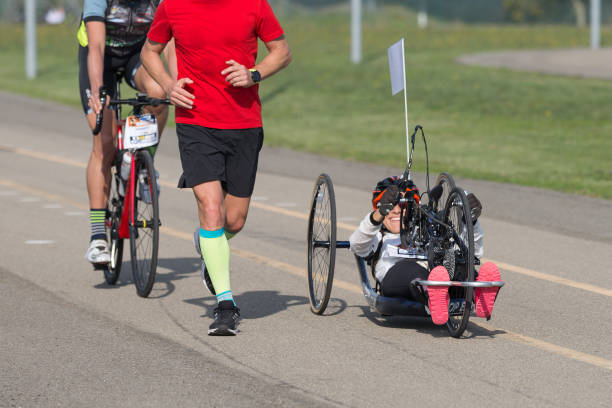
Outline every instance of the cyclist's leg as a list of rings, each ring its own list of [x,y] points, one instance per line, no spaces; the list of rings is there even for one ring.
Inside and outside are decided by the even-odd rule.
[[[92,262],[104,262],[108,256],[106,256],[107,248],[100,242],[106,239],[104,216],[107,204],[110,182],[110,169],[114,156],[113,134],[114,130],[114,116],[110,110],[105,109],[104,121],[101,133],[93,137],[92,148],[88,162],[86,173],[87,187],[90,205],[90,218],[92,232],[90,242],[90,247],[86,255],[88,260]],[[95,126],[95,115],[88,106],[88,101],[90,93],[90,87],[87,66],[87,48],[79,46],[79,83],[82,106],[88,123],[92,130]],[[104,68],[103,81],[109,90],[111,98],[114,91],[114,77],[111,72]],[[105,60],[105,68],[107,64]]]
[[[166,98],[166,93],[162,88],[148,73],[142,65],[140,61],[140,55],[138,54],[132,56],[126,65],[125,77],[128,84],[132,87],[140,92],[144,92],[150,97],[161,99]],[[151,106],[147,107],[147,110],[155,115],[158,122],[158,126],[160,137],[166,125],[168,114],[168,105],[163,104],[156,107]]]
[[[381,283],[382,291],[383,295],[389,297],[400,297],[410,299],[425,304],[427,303],[427,299],[424,294],[414,282],[416,280],[427,280],[429,273],[427,269],[414,260],[403,260],[398,262],[389,269],[385,275]]]

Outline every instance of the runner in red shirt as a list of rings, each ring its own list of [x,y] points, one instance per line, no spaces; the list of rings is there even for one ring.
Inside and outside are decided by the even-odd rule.
[[[179,184],[179,188],[192,187],[197,201],[200,225],[194,236],[196,248],[202,257],[202,275],[204,283],[217,298],[218,306],[215,310],[215,319],[208,331],[208,335],[235,335],[239,312],[232,295],[229,277],[229,247],[227,241],[242,229],[246,220],[257,168],[258,157],[263,141],[263,131],[261,119],[261,102],[258,95],[258,83],[288,65],[291,60],[291,52],[283,31],[266,0],[164,0],[158,8],[141,55],[143,64],[152,77],[165,89],[170,99],[176,106],[177,132],[183,172]],[[177,58],[178,81],[167,74],[160,56],[165,45],[172,37],[175,42]],[[256,65],[258,38],[263,41],[269,53]]]

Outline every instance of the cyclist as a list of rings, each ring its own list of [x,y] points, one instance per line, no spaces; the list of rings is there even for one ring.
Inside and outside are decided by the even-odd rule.
[[[91,130],[95,127],[96,114],[100,113],[102,108],[99,98],[99,89],[104,84],[109,92],[110,99],[114,97],[117,79],[116,74],[121,69],[126,81],[131,87],[152,97],[163,98],[166,94],[141,66],[139,55],[156,9],[160,0],[84,0],[84,4],[81,24],[77,34],[79,45],[78,59],[79,63],[79,83],[82,106]],[[87,166],[86,177],[90,208],[91,238],[85,257],[92,264],[104,264],[110,262],[110,255],[106,238],[105,216],[110,184],[110,170],[115,154],[114,138],[116,129],[115,118],[113,114],[105,114],[101,132],[93,137],[92,149]],[[155,114],[161,134],[166,122],[168,111],[167,105],[161,105],[155,108],[150,107],[150,112]],[[172,45],[165,51],[170,71],[175,71],[175,59]]]
[[[372,204],[374,210],[364,217],[359,226],[350,237],[350,249],[356,254],[373,262],[375,277],[380,286],[382,295],[390,297],[401,297],[427,304],[434,324],[445,324],[448,319],[448,308],[449,302],[448,287],[431,286],[425,289],[415,283],[415,280],[450,281],[448,272],[444,266],[438,266],[429,271],[428,261],[408,258],[400,248],[400,219],[401,209],[398,203],[399,198],[407,194],[419,194],[415,186],[410,187],[404,191],[400,191],[400,177],[388,177],[378,182],[373,192]],[[480,317],[490,318],[498,288],[475,288],[475,297],[476,314]],[[483,233],[478,219],[483,206],[473,193],[469,193],[468,197],[474,228],[475,254],[479,259],[483,254]],[[481,266],[476,281],[501,281],[499,271],[493,263],[487,262]]]
[[[242,229],[246,220],[257,169],[258,157],[263,141],[263,131],[261,117],[261,102],[258,95],[258,83],[288,65],[291,59],[291,52],[282,30],[267,0],[225,0],[221,2],[165,0],[157,10],[154,22],[142,51],[143,64],[157,82],[161,84],[176,107],[177,134],[183,171],[179,184],[179,188],[192,188],[197,202],[200,224],[195,239],[196,247],[203,258],[202,270],[204,281],[209,280],[209,288],[216,296],[218,304],[213,322],[208,331],[208,335],[235,335],[237,322],[240,315],[231,291],[229,265],[230,254],[228,240]],[[164,46],[173,36],[176,44],[179,81],[174,80],[164,71],[160,53]],[[258,38],[262,40],[269,52],[257,65]]]

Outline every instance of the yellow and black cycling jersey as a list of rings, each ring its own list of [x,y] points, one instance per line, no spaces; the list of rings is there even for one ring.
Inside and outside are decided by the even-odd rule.
[[[91,21],[97,21],[104,22],[106,27],[106,54],[122,57],[139,50],[144,42],[154,17],[155,11],[161,0],[84,0],[83,14],[77,36],[80,46],[87,47],[88,41],[85,23]]]

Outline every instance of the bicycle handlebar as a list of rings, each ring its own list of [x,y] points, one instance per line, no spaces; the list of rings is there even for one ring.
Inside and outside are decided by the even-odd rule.
[[[106,88],[103,86],[99,88],[100,100],[102,107],[100,114],[97,114],[96,117],[95,127],[92,131],[93,135],[96,135],[100,133],[102,127],[103,121],[103,115],[102,113],[106,104],[107,93]]]
[[[126,104],[134,107],[151,106],[157,106],[163,104],[169,105],[171,103],[169,99],[150,98],[145,94],[137,94],[137,98],[125,99],[111,99],[108,106]],[[102,128],[104,108],[106,104],[107,93],[106,89],[103,85],[99,90],[100,96],[100,100],[103,107],[99,114],[96,115],[96,125],[92,132],[95,135],[99,134]]]

